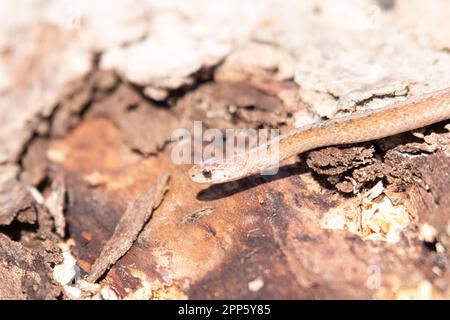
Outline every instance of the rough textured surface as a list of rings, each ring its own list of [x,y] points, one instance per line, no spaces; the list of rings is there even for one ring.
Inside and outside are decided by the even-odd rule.
[[[169,159],[174,144],[169,142],[172,130],[182,127],[192,130],[192,120],[202,120],[205,128],[279,128],[283,131],[327,117],[334,118],[350,112],[376,108],[450,84],[449,2],[441,1],[400,0],[228,1],[189,0],[63,1],[30,1],[31,6],[17,8],[16,1],[0,1],[0,218],[0,298],[43,299],[83,297],[80,291],[103,291],[102,298],[158,299],[233,298],[265,299],[384,298],[449,298],[450,199],[449,134],[444,122],[416,131],[362,144],[322,149],[287,161],[277,176],[269,178],[253,177],[238,182],[208,187],[192,183],[186,173],[189,165],[176,165]],[[94,285],[83,282],[122,219],[134,220],[124,214],[128,205],[164,172],[171,176],[169,190],[147,224],[141,221],[142,232],[125,233],[131,244]],[[51,273],[56,264],[65,266],[75,285],[59,289]]]
[[[441,178],[445,181],[448,174],[448,163],[444,162],[448,152],[450,132],[438,134],[432,133],[422,138],[426,142],[422,142],[408,133],[402,135],[391,137],[377,141],[377,147],[383,151],[377,156],[374,146],[369,144],[364,147],[331,147],[309,153],[307,157],[307,165],[318,174],[327,176],[327,181],[343,192],[359,192],[363,186],[384,178],[399,189],[403,188],[403,184],[415,183],[426,190],[430,187],[423,179],[430,174],[424,172],[422,160],[428,155],[435,153],[443,160]],[[405,144],[399,144],[400,136]],[[443,128],[439,125],[434,125],[436,129]],[[436,181],[431,184],[440,183]]]
[[[10,166],[11,167],[4,166],[0,168],[1,171],[0,176],[0,225],[8,225],[17,217],[18,220],[22,222],[33,223],[36,221],[36,211],[34,199],[24,185],[17,181],[14,176],[17,168]]]
[[[124,137],[108,120],[93,118],[80,126],[65,139],[52,145],[52,153],[60,154],[59,163],[72,176],[68,183],[69,201],[67,215],[71,234],[81,246],[75,248],[80,265],[87,271],[101,250],[103,242],[110,237],[118,220],[118,214],[123,211],[130,196],[124,195],[124,190],[132,191],[154,180],[158,172],[167,171],[173,176],[170,192],[129,252],[112,268],[105,280],[122,295],[144,286],[150,292],[145,297],[153,297],[152,292],[168,285],[175,285],[189,297],[244,298],[347,298],[387,296],[395,291],[399,283],[405,287],[414,287],[421,280],[442,282],[442,278],[429,273],[440,255],[424,247],[415,230],[421,222],[415,221],[404,232],[406,239],[394,245],[361,240],[359,236],[348,234],[344,231],[323,230],[322,220],[332,212],[345,210],[349,216],[358,217],[358,198],[344,200],[341,196],[314,179],[303,165],[288,166],[272,180],[258,178],[232,184],[207,188],[191,184],[182,167],[173,165],[170,160],[170,147],[156,157],[142,158],[126,150]],[[371,290],[366,285],[373,264],[382,270],[383,291]],[[370,163],[375,150],[357,147],[357,168]],[[409,207],[411,215],[419,217],[420,213],[403,192],[393,194]],[[248,283],[260,277],[264,280],[264,287],[256,292],[250,291]],[[423,158],[428,164],[441,156],[437,153]],[[342,157],[335,163],[346,163],[350,166],[354,158]],[[447,286],[440,284],[441,295],[445,294]],[[413,180],[402,185],[409,190]],[[195,214],[204,211],[206,206],[208,214]],[[409,267],[405,269],[405,258]],[[399,252],[409,252],[405,256]]]

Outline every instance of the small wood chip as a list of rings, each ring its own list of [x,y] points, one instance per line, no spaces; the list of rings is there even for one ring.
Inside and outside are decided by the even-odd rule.
[[[158,179],[157,183],[145,189],[132,204],[130,204],[118,223],[112,236],[103,248],[99,256],[93,265],[90,273],[87,279],[90,282],[95,282],[119,259],[128,251],[151,216],[153,212],[161,203],[165,194],[168,189],[169,174],[164,174]]]
[[[58,175],[52,183],[52,192],[45,201],[45,206],[53,217],[56,233],[61,237],[65,237],[65,231],[66,223],[64,215],[65,200],[66,188],[63,175]]]
[[[20,222],[33,223],[36,221],[36,213],[35,202],[29,191],[27,190],[26,186],[16,179],[17,170],[15,166],[10,166],[6,165],[4,166],[0,166],[0,225],[9,225],[17,218]]]
[[[185,225],[186,224],[191,224],[196,222],[204,217],[208,216],[208,215],[214,211],[214,208],[212,207],[205,207],[194,212],[190,213],[183,217],[182,221],[181,219],[181,224]]]

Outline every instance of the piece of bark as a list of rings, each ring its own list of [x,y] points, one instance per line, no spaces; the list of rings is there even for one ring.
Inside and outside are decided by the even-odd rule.
[[[34,200],[27,188],[14,177],[14,175],[10,174],[8,169],[8,172],[2,172],[0,179],[0,225],[8,225],[17,218],[20,222],[33,223],[36,221],[36,209]]]
[[[140,152],[144,155],[155,154],[164,147],[165,144],[170,141],[173,130],[180,127],[180,122],[174,115],[172,111],[166,108],[157,106],[143,99],[137,91],[128,84],[121,83],[117,89],[109,96],[101,101],[93,105],[88,113],[87,117],[106,117],[114,122],[121,130],[130,149]]]
[[[340,191],[346,193],[357,192],[369,180],[360,170],[370,167],[374,173],[371,182],[377,177],[382,177],[383,175],[376,175],[377,161],[374,155],[375,151],[373,146],[367,145],[367,147],[360,146],[348,147],[330,147],[310,152],[307,156],[306,163],[312,170],[320,175],[325,176],[328,182],[336,187]],[[355,171],[359,171],[359,177],[364,177],[357,180],[352,178]]]
[[[95,282],[119,259],[128,251],[144,226],[150,218],[153,212],[161,203],[165,194],[168,190],[168,185],[169,175],[163,173],[154,185],[145,189],[131,205],[126,210],[115,229],[113,234],[103,248],[101,253],[93,265],[90,273],[87,279],[90,282]]]
[[[65,236],[66,220],[65,222],[64,212],[65,204],[66,188],[63,175],[59,174],[55,178],[52,183],[51,188],[51,192],[49,196],[45,200],[45,206],[52,216],[53,217],[55,229],[57,234],[62,238]]]
[[[362,147],[329,147],[317,151],[313,151],[308,154],[307,161],[308,166],[317,173],[325,175],[336,175],[341,174],[349,170],[374,163],[373,156],[375,151],[373,147],[366,148]]]
[[[42,182],[45,179],[48,162],[46,155],[47,150],[49,142],[47,138],[37,137],[30,143],[25,153],[21,159],[22,161],[23,170],[20,177],[21,181],[29,185],[33,185],[35,186]]]
[[[450,140],[450,133],[432,133],[421,138],[427,142],[415,142],[415,137],[408,132],[376,141],[373,145],[366,143],[348,147],[329,147],[310,152],[307,156],[306,162],[310,168],[323,177],[338,190],[345,193],[358,193],[362,187],[381,179],[386,178],[388,182],[400,190],[407,184],[414,183],[426,187],[417,172],[420,171],[420,167],[415,167],[415,163],[421,163],[414,156],[426,156],[447,148]],[[375,143],[382,151],[381,155],[375,154]],[[435,128],[440,129],[442,125],[436,124]]]
[[[47,265],[43,256],[33,251],[22,246],[20,243],[12,241],[4,235],[0,233],[0,299],[56,299],[60,294],[60,288],[54,283],[51,274],[53,270]]]
[[[189,224],[194,223],[207,216],[213,212],[214,210],[214,208],[210,207],[206,207],[188,214],[181,220],[181,224]]]
[[[99,71],[95,70],[87,75],[82,81],[74,81],[67,85],[60,102],[51,118],[51,135],[54,137],[61,137],[65,135],[73,128],[77,125],[83,115],[94,101],[101,100],[105,95],[115,88],[119,81],[118,77],[111,71]]]
[[[216,87],[207,96],[207,109],[195,100],[181,107],[192,116],[175,113],[181,121],[202,120],[217,128],[277,126],[286,122],[287,112],[297,111],[295,101],[308,102],[323,116],[334,116],[336,109],[355,109],[381,105],[450,84],[448,41],[446,4],[424,5],[422,1],[398,0],[390,11],[380,10],[372,0],[340,2],[319,1],[290,1],[261,6],[258,1],[246,7],[239,2],[226,4],[219,12],[214,2],[185,6],[173,5],[159,12],[145,6],[133,6],[134,10],[116,10],[100,19],[95,10],[103,11],[102,6],[83,12],[83,27],[67,37],[61,21],[52,17],[55,6],[46,7],[41,14],[25,15],[50,20],[52,24],[21,26],[16,38],[8,35],[13,28],[0,28],[6,44],[1,57],[0,104],[18,108],[0,108],[3,130],[0,136],[0,161],[17,160],[35,130],[42,134],[52,134],[50,129],[62,125],[55,133],[64,135],[59,160],[70,177],[68,215],[69,228],[76,241],[74,249],[81,265],[88,270],[100,247],[111,234],[126,200],[161,171],[169,170],[176,183],[163,206],[145,227],[138,240],[105,277],[123,293],[131,289],[155,292],[168,287],[194,298],[351,298],[376,297],[381,290],[367,288],[368,267],[375,265],[381,268],[383,290],[401,291],[402,286],[413,287],[420,281],[428,281],[433,286],[446,281],[439,289],[449,297],[447,264],[449,244],[444,241],[448,222],[448,155],[423,145],[389,146],[385,160],[345,170],[344,164],[356,161],[341,154],[336,167],[323,168],[322,176],[337,170],[328,178],[340,190],[355,190],[345,179],[352,179],[359,185],[384,178],[393,185],[403,186],[401,194],[416,218],[403,242],[394,245],[367,242],[345,231],[323,230],[322,219],[332,210],[358,215],[355,197],[343,197],[315,179],[302,163],[280,171],[273,179],[251,178],[222,186],[205,187],[193,184],[186,175],[186,167],[172,165],[169,150],[162,150],[169,131],[160,130],[167,116],[158,117],[144,108],[141,100],[146,92],[152,98],[175,100],[189,90],[181,100],[204,87],[186,87],[172,94],[167,90],[195,84],[200,69],[217,65],[230,43],[240,42],[235,48],[247,48],[237,60],[231,53],[223,63],[224,81],[244,82],[227,91],[223,100],[213,94],[222,92]],[[74,104],[66,103],[64,94],[54,113],[56,94],[69,75],[82,74],[91,56],[86,47],[101,53],[94,59],[100,68],[116,67],[126,82],[140,83],[146,90],[138,94],[138,103],[126,107],[135,112],[132,121],[125,121],[125,112],[116,115],[116,131],[111,123],[89,119],[76,126],[90,104],[115,94],[113,77],[108,79],[96,89],[84,96],[78,91],[72,93]],[[434,249],[417,238],[417,221],[425,220],[439,229]],[[293,77],[298,95],[289,96],[293,103],[278,115],[273,106],[283,101],[276,84],[289,84]],[[237,81],[229,76],[240,62],[247,73]],[[124,136],[129,147],[145,155],[158,152],[154,157],[131,156],[122,142]],[[215,208],[214,213],[195,219],[206,203]],[[86,187],[84,177],[98,172],[96,182]],[[89,77],[81,79],[79,89],[90,86]],[[434,51],[428,39],[441,41]],[[167,59],[174,51],[184,59]],[[51,126],[35,118],[50,117]],[[262,85],[262,77],[268,77],[270,85]],[[239,90],[248,84],[257,90]],[[343,11],[356,19],[344,19]],[[224,24],[229,32],[219,32]],[[23,43],[32,45],[24,50]],[[189,224],[180,223],[186,217]],[[153,134],[146,133],[149,125]]]
[[[223,130],[233,128],[256,128],[261,126],[272,127],[277,127],[289,121],[288,113],[285,109],[281,100],[246,83],[233,83],[219,82],[205,84],[201,86],[196,90],[187,94],[178,101],[174,107],[174,111],[180,119],[185,119],[190,122],[201,119],[207,127],[216,128]]]

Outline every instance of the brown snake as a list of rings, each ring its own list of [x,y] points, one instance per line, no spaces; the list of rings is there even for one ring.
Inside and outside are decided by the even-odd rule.
[[[221,162],[213,159],[194,166],[188,171],[192,180],[198,183],[208,183],[213,184],[236,180],[260,172],[265,169],[278,165],[282,160],[307,151],[321,147],[344,144],[363,142],[386,137],[423,127],[434,123],[450,119],[450,88],[446,88],[382,108],[363,113],[356,113],[349,116],[295,129],[263,145],[234,156]],[[275,152],[275,143],[279,144]]]

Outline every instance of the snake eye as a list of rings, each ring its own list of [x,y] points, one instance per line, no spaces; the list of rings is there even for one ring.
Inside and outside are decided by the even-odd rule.
[[[206,178],[210,178],[212,177],[212,173],[211,170],[207,169],[203,169],[202,171],[202,175]]]

